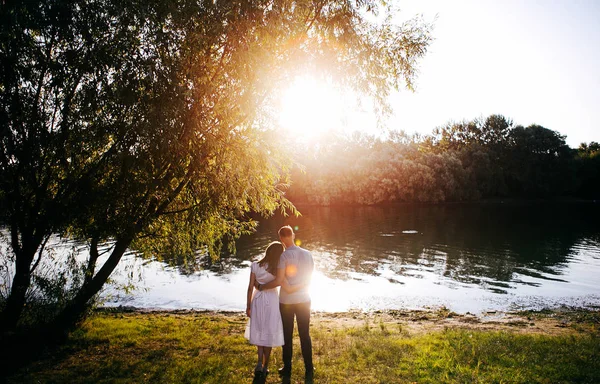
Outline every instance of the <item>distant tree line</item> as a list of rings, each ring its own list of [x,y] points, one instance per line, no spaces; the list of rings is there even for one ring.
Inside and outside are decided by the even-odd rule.
[[[344,204],[374,204],[396,202],[435,202],[472,201],[494,198],[521,198],[526,199],[564,197],[591,199],[600,198],[600,144],[593,142],[572,150],[565,142],[565,136],[539,125],[522,126],[501,115],[492,115],[484,119],[450,123],[436,129],[429,135],[408,135],[402,132],[393,132],[382,138],[357,133],[349,137],[330,134],[319,147],[301,148],[303,169],[297,168],[292,176],[293,183],[287,195],[296,204],[308,203],[321,205]]]

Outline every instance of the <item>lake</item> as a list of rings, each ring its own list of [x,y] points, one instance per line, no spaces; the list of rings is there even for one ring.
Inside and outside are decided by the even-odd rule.
[[[143,261],[131,255],[127,257],[114,281],[124,283],[125,275],[134,269],[142,273],[143,280],[136,291],[126,294],[109,287],[103,294],[110,306],[126,305],[151,308],[184,308],[222,310],[244,310],[250,262],[259,259],[270,241],[277,240],[277,230],[283,225],[289,224],[296,229],[296,237],[301,246],[311,251],[315,260],[316,269],[311,289],[314,310],[329,311],[436,308],[443,306],[460,313],[544,308],[563,305],[585,307],[600,306],[600,204],[584,203],[488,203],[482,204],[407,205],[380,207],[300,207],[302,217],[274,217],[261,220],[257,233],[238,239],[236,255],[224,253],[219,261],[214,262],[202,257],[196,265],[168,266],[162,263]]]

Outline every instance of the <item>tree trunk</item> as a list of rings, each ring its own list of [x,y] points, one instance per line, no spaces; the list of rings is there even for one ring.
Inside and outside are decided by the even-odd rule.
[[[14,330],[22,314],[26,298],[26,294],[31,282],[31,271],[30,267],[36,252],[36,248],[29,246],[27,248],[15,251],[16,256],[15,267],[15,272],[10,293],[7,299],[6,304],[0,316],[0,329],[5,332]]]
[[[76,296],[54,320],[50,328],[55,332],[61,333],[70,329],[80,320],[89,306],[90,301],[101,289],[118,264],[123,255],[131,243],[132,238],[118,239],[110,256],[95,276],[91,279],[87,278],[79,292]]]

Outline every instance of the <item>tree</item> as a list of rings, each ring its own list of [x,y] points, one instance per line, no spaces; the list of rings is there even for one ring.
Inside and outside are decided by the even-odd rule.
[[[578,195],[586,198],[599,199],[600,195],[600,144],[593,141],[588,144],[586,143],[582,143],[577,150],[576,163],[577,161],[577,179],[579,183],[577,190]]]
[[[398,88],[403,80],[411,88],[417,60],[423,56],[430,41],[430,27],[415,19],[396,27],[388,17],[382,22],[369,22],[368,14],[386,10],[383,2],[330,0],[316,1],[145,1],[87,0],[80,2],[59,0],[42,3],[20,2],[1,5],[0,16],[0,131],[0,219],[9,226],[16,273],[0,319],[5,330],[17,326],[38,260],[44,256],[44,244],[53,232],[88,241],[90,252],[81,286],[55,320],[57,326],[73,324],[105,282],[129,247],[145,254],[192,258],[199,248],[216,255],[224,235],[234,237],[253,228],[246,212],[270,213],[279,208],[294,210],[282,192],[288,181],[290,160],[281,152],[270,108],[280,89],[296,74],[309,69],[375,98],[383,110],[389,88]],[[98,266],[99,245],[111,241],[108,259]]]
[[[327,146],[311,155],[306,167],[306,173],[290,190],[290,200],[322,205],[337,204],[378,204],[394,202],[430,202],[461,201],[495,197],[542,198],[575,195],[594,198],[597,194],[598,155],[598,143],[582,144],[577,154],[565,144],[565,137],[556,132],[537,125],[526,127],[513,125],[512,121],[501,115],[492,116],[456,123],[452,122],[435,129],[432,135],[411,137],[402,132],[395,133],[385,138],[376,138],[368,135],[348,137],[331,135],[327,139]]]
[[[510,147],[510,159],[505,161],[508,169],[507,177],[515,195],[526,197],[539,197],[558,196],[568,192],[570,187],[575,184],[573,177],[575,173],[572,164],[573,155],[572,150],[565,144],[565,137],[556,132],[541,126],[533,124],[527,127],[517,126],[509,133]]]

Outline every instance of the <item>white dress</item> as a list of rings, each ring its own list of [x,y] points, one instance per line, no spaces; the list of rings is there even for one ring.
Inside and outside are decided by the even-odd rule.
[[[259,346],[272,347],[280,346],[284,345],[283,329],[279,305],[279,299],[278,288],[268,289],[270,290],[261,291],[255,290],[251,302],[251,315],[246,328],[245,336],[251,344]],[[276,278],[263,267],[259,266],[258,262],[253,262],[251,266],[251,270],[254,274],[259,284],[266,284]]]

